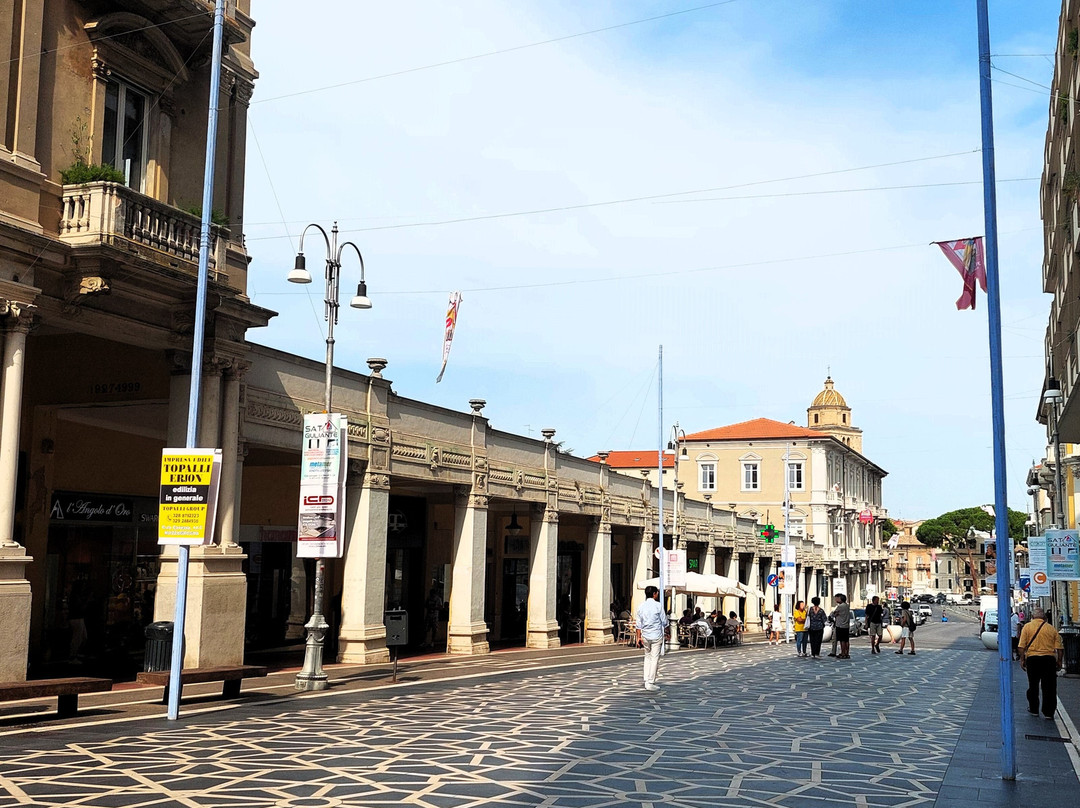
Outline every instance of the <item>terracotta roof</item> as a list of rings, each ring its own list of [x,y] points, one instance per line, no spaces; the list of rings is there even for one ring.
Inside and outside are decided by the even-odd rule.
[[[607,459],[607,464],[615,468],[631,468],[654,469],[658,466],[657,450],[630,451],[611,451]],[[674,468],[674,456],[666,453],[663,458],[663,468]],[[598,463],[600,459],[597,454],[587,459]]]
[[[711,441],[765,439],[810,438],[823,439],[829,437],[827,433],[765,418],[760,418],[752,420],[686,435],[686,441]]]

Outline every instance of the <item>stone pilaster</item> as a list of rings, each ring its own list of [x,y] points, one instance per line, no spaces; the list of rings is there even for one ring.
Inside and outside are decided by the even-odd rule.
[[[219,448],[221,421],[222,385],[222,364],[213,358],[204,362],[202,375],[199,411],[199,421],[197,433],[199,448]]]
[[[24,377],[26,337],[30,326],[30,317],[24,313],[20,316],[9,307],[9,311],[0,310],[0,314],[8,313],[3,334],[2,366],[0,366],[0,547],[19,547],[14,538],[15,504]]]
[[[185,642],[184,667],[210,667],[242,664],[244,651],[247,581],[241,565],[246,557],[238,546],[226,547],[211,545],[191,547],[189,567],[185,619]],[[174,548],[166,548],[171,551],[162,553],[155,600],[155,620],[174,620],[176,600],[178,556]]]
[[[733,580],[739,581],[739,553],[734,549],[727,557],[726,570],[720,573]],[[722,603],[722,608],[725,615],[729,615],[731,612],[740,613],[740,609],[739,598],[735,596],[724,596]]]
[[[609,522],[599,518],[589,529],[587,539],[587,576],[584,632],[586,644],[609,644],[614,642],[610,614],[611,592],[611,526]]]
[[[755,594],[749,594],[746,600],[745,615],[745,625],[747,631],[761,631],[761,601]],[[761,589],[761,570],[759,558],[755,551],[746,583],[753,589]]]
[[[452,654],[485,654],[489,652],[487,636],[488,628],[484,619],[488,502],[486,475],[476,472],[473,488],[468,495],[456,497],[448,629],[448,652]]]
[[[217,517],[217,541],[224,546],[238,546],[243,449],[239,444],[240,424],[241,383],[247,366],[237,362],[225,372],[223,390],[221,439],[222,465]]]
[[[530,520],[530,554],[529,587],[527,613],[527,647],[540,648],[554,648],[560,645],[556,608],[557,545],[558,541],[558,511],[540,506],[534,506]]]
[[[338,645],[338,661],[353,663],[377,663],[389,661],[384,621],[386,560],[390,483],[389,474],[379,471],[362,471],[359,464],[351,463],[347,496],[346,536],[342,596],[342,614]],[[411,631],[422,631],[422,626],[410,627]]]

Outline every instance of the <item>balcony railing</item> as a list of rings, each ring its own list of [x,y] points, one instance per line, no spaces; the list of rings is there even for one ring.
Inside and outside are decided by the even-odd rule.
[[[117,183],[95,182],[86,184],[64,186],[60,224],[60,239],[71,246],[117,244],[122,240],[150,248],[150,257],[160,262],[175,263],[176,259],[198,265],[201,223],[198,217],[153,199]],[[218,267],[225,268],[225,238],[221,226],[211,226],[208,268],[211,278],[218,275]]]

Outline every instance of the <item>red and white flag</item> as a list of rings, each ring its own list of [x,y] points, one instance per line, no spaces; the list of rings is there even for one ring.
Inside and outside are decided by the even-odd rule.
[[[987,292],[987,283],[983,243],[982,236],[960,240],[935,242],[964,279],[964,291],[956,303],[957,310],[976,309],[976,280],[982,288],[983,292]]]
[[[439,373],[436,382],[441,382],[447,364],[458,316],[459,307],[462,298],[460,292],[451,292],[445,322],[445,328],[443,349],[442,356],[442,365]]]

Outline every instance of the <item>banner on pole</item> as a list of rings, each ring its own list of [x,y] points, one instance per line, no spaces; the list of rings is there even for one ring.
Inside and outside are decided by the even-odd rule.
[[[842,594],[847,595],[847,578],[839,577],[833,579],[832,595]]]
[[[1033,536],[1028,538],[1029,560],[1029,567],[1031,576],[1030,597],[1048,597],[1052,594],[1047,571],[1047,542],[1045,536]]]
[[[797,591],[796,558],[796,547],[788,545],[781,547],[781,564],[779,590],[780,594],[787,595],[795,595]]]
[[[974,237],[960,240],[935,242],[960,274],[963,279],[963,292],[956,304],[958,310],[969,309],[974,310],[976,306],[976,282],[984,292],[988,292],[983,243],[983,237]]]
[[[440,371],[436,380],[437,383],[441,382],[447,365],[457,321],[460,304],[462,298],[460,292],[451,292],[445,320],[444,342],[442,356],[442,363]]]
[[[1046,571],[1050,581],[1073,581],[1080,580],[1080,543],[1077,530],[1047,530],[1045,534],[1046,548]]]
[[[341,558],[343,554],[345,489],[347,468],[347,419],[343,414],[305,414],[304,422],[297,538],[297,558]]]
[[[159,494],[158,545],[207,545],[213,543],[222,455],[221,449],[175,449],[165,448],[162,453]]]
[[[686,586],[687,558],[686,550],[677,550],[665,549],[664,553],[665,563],[664,577],[665,585],[670,588]]]

